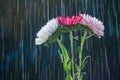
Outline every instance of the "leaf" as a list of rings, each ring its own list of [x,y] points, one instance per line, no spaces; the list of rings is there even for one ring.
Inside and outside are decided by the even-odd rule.
[[[63,56],[60,51],[59,49],[58,52],[62,62],[64,62],[63,57]]]
[[[71,75],[67,75],[65,80],[73,80]]]
[[[71,62],[69,61],[67,66],[69,71],[71,70]]]
[[[81,71],[80,70],[79,66],[76,64],[75,65],[77,72]]]
[[[68,70],[67,63],[64,63],[63,66],[64,69],[67,73]]]
[[[64,58],[63,58],[65,63],[67,63],[69,60],[69,56],[67,50],[64,45],[62,45],[61,41],[57,39],[57,41],[61,49],[62,53],[62,54]]]
[[[84,68],[91,56],[86,56],[83,61],[81,66],[81,70]]]
[[[71,69],[71,62],[70,61],[67,63],[63,63],[63,67],[66,72],[69,72]]]
[[[72,76],[70,74],[70,80],[73,80]]]
[[[69,80],[69,75],[68,77],[67,75],[65,80]]]

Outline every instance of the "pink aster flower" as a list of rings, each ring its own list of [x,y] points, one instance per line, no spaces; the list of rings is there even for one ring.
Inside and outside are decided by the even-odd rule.
[[[81,15],[83,19],[79,22],[80,24],[88,26],[93,32],[95,34],[96,34],[100,39],[102,35],[103,37],[104,33],[104,27],[103,23],[94,17],[89,16],[91,15],[82,14]]]
[[[60,25],[67,26],[78,24],[82,18],[82,17],[79,13],[78,16],[73,16],[71,17],[67,16],[66,18],[60,17],[62,16],[57,17],[57,19]]]

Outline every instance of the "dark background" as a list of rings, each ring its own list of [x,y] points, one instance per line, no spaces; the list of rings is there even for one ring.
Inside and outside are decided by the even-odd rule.
[[[64,80],[65,76],[60,59],[57,53],[58,47],[57,43],[51,44],[49,48],[43,46],[43,45],[39,46],[35,46],[35,40],[36,34],[39,30],[46,22],[54,17],[61,16],[71,15],[75,15],[79,13],[84,13],[89,14],[96,17],[104,23],[105,27],[105,36],[100,39],[93,37],[92,38],[87,40],[86,42],[86,46],[84,48],[84,56],[90,54],[91,58],[86,67],[84,70],[86,73],[85,77],[84,75],[84,80],[120,80],[120,18],[120,0],[0,0],[0,80]],[[67,34],[64,35],[66,36],[62,36],[63,42],[68,49],[69,51],[69,42]],[[74,32],[74,37],[82,33],[78,31],[76,31],[78,32]],[[81,42],[75,40],[75,50],[79,43]],[[77,55],[76,49],[74,52],[76,57]]]

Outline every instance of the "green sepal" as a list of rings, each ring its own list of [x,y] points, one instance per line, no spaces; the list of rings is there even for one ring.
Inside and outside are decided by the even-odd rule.
[[[62,27],[64,26],[58,26],[58,28],[51,36],[50,35],[48,39],[44,44],[44,46],[48,46],[52,43],[54,43],[61,34],[66,33],[71,31],[75,31],[80,30],[85,28],[85,26],[78,24],[77,25],[67,26]]]

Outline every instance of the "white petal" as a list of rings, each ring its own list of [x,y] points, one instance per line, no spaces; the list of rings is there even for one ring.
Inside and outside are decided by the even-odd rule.
[[[35,41],[36,45],[40,45],[45,42],[45,40],[38,38],[36,38]]]
[[[36,42],[35,40],[36,44],[40,44],[39,45],[45,42],[46,42],[50,35],[51,35],[55,32],[58,27],[58,23],[57,18],[54,19],[53,17],[53,19],[49,21],[46,25],[44,25],[40,31],[36,34],[38,38],[36,38]]]

